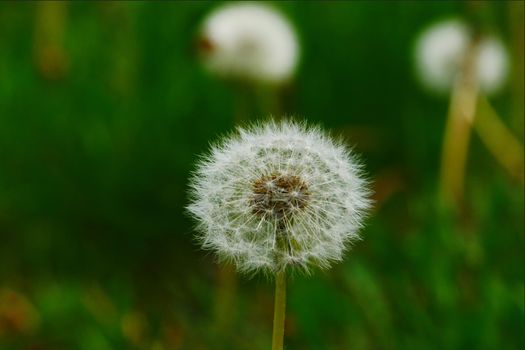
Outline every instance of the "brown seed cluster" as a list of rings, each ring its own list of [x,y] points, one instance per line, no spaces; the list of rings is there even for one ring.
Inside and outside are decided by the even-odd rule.
[[[308,204],[310,194],[307,186],[299,176],[291,175],[283,175],[274,173],[269,175],[266,175],[253,182],[252,188],[253,194],[250,202],[253,212],[261,217],[268,216],[277,220],[281,220],[287,217],[290,218],[293,212],[303,208]]]

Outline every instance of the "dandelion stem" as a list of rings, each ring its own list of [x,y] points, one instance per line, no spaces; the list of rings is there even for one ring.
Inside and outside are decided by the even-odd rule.
[[[523,2],[508,2],[510,31],[512,43],[510,46],[512,50],[511,55],[513,72],[511,79],[512,87],[511,94],[513,101],[512,123],[513,131],[517,133],[520,139],[523,139],[523,124],[525,105],[524,107],[523,97],[525,90],[525,86],[523,77],[525,73],[524,55],[524,8],[525,6]]]
[[[523,146],[521,143],[505,125],[501,119],[485,98],[480,98],[478,104],[477,112],[474,125],[473,125],[480,138],[499,163],[506,169],[513,178],[523,184],[524,182],[524,157]]]
[[[276,274],[275,304],[274,309],[273,338],[272,336],[272,350],[282,350],[283,348],[285,317],[286,291],[286,271],[281,271]]]
[[[470,46],[468,50],[460,72],[452,92],[444,138],[441,165],[441,191],[445,201],[456,209],[458,208],[462,201],[466,162],[471,131],[473,121],[476,110],[476,102],[478,98],[478,88],[474,69],[475,65],[474,62],[478,44],[476,39]]]

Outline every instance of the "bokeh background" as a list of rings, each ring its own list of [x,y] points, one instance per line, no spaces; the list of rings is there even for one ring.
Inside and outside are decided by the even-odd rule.
[[[376,206],[363,231],[364,240],[356,245],[345,261],[328,271],[293,277],[289,284],[286,349],[522,349],[524,345],[524,205],[522,184],[509,176],[474,133],[469,151],[464,202],[460,210],[445,209],[439,202],[439,164],[449,98],[434,95],[422,89],[414,75],[413,44],[418,33],[431,22],[449,16],[474,16],[503,38],[511,58],[511,73],[505,89],[489,101],[515,136],[523,143],[523,2],[297,2],[274,3],[294,23],[301,38],[302,58],[296,77],[277,101],[266,89],[255,89],[222,81],[204,72],[194,49],[199,24],[217,2],[0,2],[0,349],[268,349],[272,337],[273,283],[263,277],[245,278],[218,267],[212,255],[200,250],[193,240],[193,223],[184,213],[188,176],[199,154],[206,151],[210,142],[239,124],[239,114],[252,121],[272,113],[294,115],[343,135],[362,157],[374,186]]]

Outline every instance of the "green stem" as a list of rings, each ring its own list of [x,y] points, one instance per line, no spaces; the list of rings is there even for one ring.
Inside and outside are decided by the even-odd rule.
[[[286,271],[281,271],[276,274],[275,304],[274,311],[273,333],[272,342],[272,350],[282,350],[283,348],[284,329],[285,321],[286,288]]]
[[[452,91],[444,137],[442,152],[441,167],[441,190],[443,198],[447,205],[451,206],[455,209],[459,209],[463,201],[464,188],[466,165],[472,125],[476,111],[478,95],[478,86],[475,78],[474,63],[479,44],[477,39],[470,44],[470,45],[460,68],[461,70],[453,87]]]

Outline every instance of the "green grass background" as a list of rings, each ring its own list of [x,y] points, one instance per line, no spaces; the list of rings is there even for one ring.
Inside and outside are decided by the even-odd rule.
[[[255,120],[277,110],[265,90],[255,92],[218,80],[203,71],[193,48],[199,23],[217,2],[66,2],[60,3],[0,2],[0,349],[153,349],[268,349],[271,340],[273,284],[263,277],[223,279],[212,255],[200,250],[193,240],[193,222],[183,213],[187,200],[187,179],[199,154],[207,150],[210,142],[235,127],[239,112]],[[274,4],[293,20],[302,41],[302,61],[280,112],[319,124],[346,138],[362,157],[376,193],[375,209],[362,232],[364,237],[342,263],[325,272],[317,271],[311,276],[294,276],[289,283],[286,349],[522,349],[524,345],[524,211],[523,186],[511,180],[474,133],[467,166],[465,204],[460,215],[443,209],[438,202],[439,160],[449,98],[431,95],[420,87],[413,73],[412,48],[416,35],[430,22],[452,15],[471,16],[503,38],[511,53],[512,69],[506,89],[489,100],[512,131],[523,142],[523,4],[518,2],[352,2],[279,2]]]

